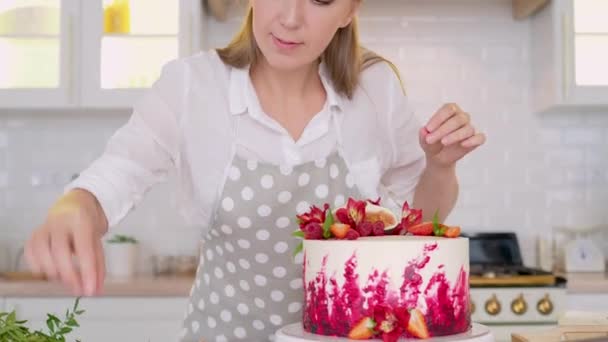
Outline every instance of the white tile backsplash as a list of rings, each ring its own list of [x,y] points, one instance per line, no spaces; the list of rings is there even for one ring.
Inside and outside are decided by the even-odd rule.
[[[608,224],[605,206],[608,200],[608,113],[569,113],[546,115],[533,114],[529,109],[530,67],[529,22],[511,19],[511,0],[412,0],[375,0],[365,2],[361,17],[362,38],[365,45],[393,60],[401,70],[411,102],[420,118],[427,120],[443,102],[456,101],[473,116],[475,125],[488,135],[487,144],[461,162],[458,169],[461,181],[461,198],[449,222],[462,225],[465,231],[493,231],[510,230],[519,232],[526,264],[535,264],[535,239],[538,234],[548,235],[554,225]],[[19,245],[42,220],[46,209],[57,196],[68,179],[87,165],[103,150],[104,143],[127,118],[96,111],[66,115],[26,114],[0,117],[0,225],[0,240],[11,241],[13,246]],[[170,202],[170,183],[154,189],[116,230],[135,235],[144,243],[146,253],[195,253],[197,229],[183,224]],[[219,23],[211,20],[206,32],[210,47],[223,46],[239,26],[241,10],[235,10],[229,21]]]

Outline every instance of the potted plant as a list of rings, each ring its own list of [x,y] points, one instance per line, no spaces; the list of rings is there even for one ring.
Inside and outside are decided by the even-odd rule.
[[[110,239],[106,241],[105,253],[106,257],[106,271],[108,278],[119,279],[129,279],[135,276],[138,256],[138,240],[131,236],[117,234]]]

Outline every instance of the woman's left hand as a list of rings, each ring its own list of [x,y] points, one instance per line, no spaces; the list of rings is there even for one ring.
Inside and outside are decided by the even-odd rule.
[[[426,154],[427,162],[432,165],[442,167],[450,167],[470,152],[480,146],[485,142],[486,138],[484,134],[477,132],[471,123],[470,115],[462,110],[455,104],[446,104],[433,115],[425,127],[422,127],[419,133],[420,143]]]

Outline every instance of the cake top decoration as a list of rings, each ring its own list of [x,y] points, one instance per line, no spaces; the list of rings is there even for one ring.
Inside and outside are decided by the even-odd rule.
[[[373,200],[357,200],[349,197],[346,205],[332,210],[330,205],[326,203],[321,207],[312,205],[309,211],[296,216],[299,227],[292,235],[300,239],[317,240],[355,240],[361,237],[395,235],[433,236],[450,238],[459,237],[461,228],[456,226],[449,226],[439,222],[437,212],[433,215],[433,220],[429,222],[422,222],[422,209],[417,209],[409,206],[408,201],[404,202],[401,213],[401,221],[397,218],[395,214],[388,209],[381,206],[381,199]],[[304,247],[301,241],[294,251],[294,255],[300,253]]]

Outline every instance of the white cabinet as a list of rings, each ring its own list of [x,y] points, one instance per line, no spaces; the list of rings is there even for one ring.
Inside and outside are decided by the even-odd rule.
[[[534,112],[557,112],[567,110],[604,110],[608,108],[608,51],[608,22],[604,19],[608,17],[608,0],[552,0],[546,8],[531,19],[531,24],[532,94],[531,98]]]
[[[0,104],[0,108],[45,108],[52,107],[129,108],[158,77],[164,64],[173,59],[189,55],[201,50],[201,24],[203,16],[201,0],[9,0],[0,2],[0,57]]]
[[[128,107],[160,76],[161,68],[168,61],[191,54],[201,48],[200,44],[201,16],[201,1],[195,0],[97,0],[93,1],[87,0],[81,9],[81,26],[83,34],[80,59],[84,65],[81,69],[82,81],[80,97],[84,105],[95,107]],[[128,20],[127,24],[120,23]]]
[[[68,340],[79,338],[83,341],[91,342],[114,341],[145,341],[156,342],[175,341],[181,329],[182,320],[187,306],[188,297],[172,297],[168,298],[146,297],[137,298],[131,297],[115,298],[82,298],[79,307],[86,312],[77,318],[80,327],[76,329],[74,333],[69,336]],[[46,323],[47,313],[51,313],[62,319],[65,315],[66,309],[71,309],[74,304],[74,298],[6,298],[6,311],[16,310],[17,318],[29,320],[27,324],[30,329],[46,329]]]
[[[0,2],[0,62],[0,107],[23,106],[59,106],[68,104],[73,101],[72,93],[73,89],[72,80],[74,75],[72,66],[75,43],[74,37],[76,30],[74,26],[77,10],[77,2],[73,0],[14,0]]]

